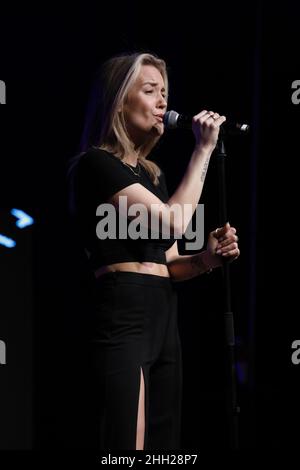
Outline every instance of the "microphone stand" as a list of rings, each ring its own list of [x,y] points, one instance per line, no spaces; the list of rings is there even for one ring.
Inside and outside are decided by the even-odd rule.
[[[238,416],[240,409],[237,403],[236,376],[235,351],[234,319],[231,304],[230,266],[228,262],[224,260],[223,265],[223,291],[224,313],[225,339],[225,343],[226,351],[225,355],[226,389],[226,407],[229,431],[229,444],[231,450],[239,450]],[[215,151],[217,160],[219,189],[219,221],[221,227],[228,221],[227,214],[226,191],[225,165],[226,153],[224,142],[224,133],[220,131],[219,139]]]

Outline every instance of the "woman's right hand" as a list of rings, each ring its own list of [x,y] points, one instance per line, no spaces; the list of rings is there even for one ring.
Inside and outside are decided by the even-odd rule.
[[[195,136],[196,142],[196,148],[211,152],[213,151],[217,143],[220,127],[226,120],[226,116],[221,116],[217,113],[210,111],[203,110],[198,114],[193,117],[192,122],[192,128]]]

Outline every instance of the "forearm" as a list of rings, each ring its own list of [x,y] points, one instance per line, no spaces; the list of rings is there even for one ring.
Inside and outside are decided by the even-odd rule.
[[[168,264],[169,273],[173,281],[178,282],[187,280],[195,277],[211,270],[222,265],[221,261],[219,261],[218,257],[213,258],[207,251],[203,251],[194,255],[181,255],[173,260]]]
[[[174,222],[174,224],[182,235],[184,233],[198,204],[202,192],[205,179],[212,151],[204,150],[200,148],[196,147],[189,162],[185,173],[178,187],[171,197],[169,198],[168,203],[169,208],[171,209],[173,204],[180,206],[181,213],[185,215],[183,222],[178,228],[178,224]],[[185,205],[189,205],[190,211],[185,210]]]

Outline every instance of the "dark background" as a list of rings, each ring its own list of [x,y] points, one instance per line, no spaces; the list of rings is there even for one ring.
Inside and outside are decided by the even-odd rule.
[[[75,235],[67,224],[65,171],[68,160],[77,152],[91,80],[100,63],[112,55],[123,51],[148,50],[164,58],[169,66],[170,89],[169,109],[194,115],[202,109],[213,109],[234,120],[251,123],[251,135],[228,139],[226,165],[229,221],[239,230],[241,257],[231,266],[233,307],[237,340],[238,392],[240,407],[240,445],[242,449],[262,450],[294,447],[299,440],[299,368],[291,363],[291,343],[299,337],[297,269],[298,265],[297,222],[299,131],[300,107],[292,104],[292,81],[299,79],[298,22],[300,8],[296,2],[286,1],[280,8],[256,3],[221,2],[174,5],[170,3],[141,5],[139,1],[117,5],[74,7],[68,12],[2,12],[0,37],[1,45],[0,78],[7,83],[7,104],[0,107],[1,165],[0,178],[1,234],[14,234],[8,215],[12,207],[20,207],[34,217],[36,223],[17,235],[19,242],[14,252],[0,248],[1,300],[0,339],[7,341],[8,362],[0,367],[1,400],[0,449],[86,448],[85,412],[89,395],[84,382],[85,362],[82,336],[88,311],[86,300],[88,280],[82,255],[75,250]],[[176,284],[179,296],[179,318],[184,360],[184,387],[182,445],[184,449],[225,449],[227,432],[224,414],[224,343],[221,271]],[[179,183],[193,148],[193,135],[187,131],[166,133],[152,157],[166,172],[170,194]],[[201,202],[205,204],[205,234],[218,226],[218,186],[216,160],[211,161]]]

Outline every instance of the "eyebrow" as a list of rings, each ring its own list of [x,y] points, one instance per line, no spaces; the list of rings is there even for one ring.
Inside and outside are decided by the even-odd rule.
[[[159,84],[157,82],[151,81],[147,81],[143,83],[143,86],[146,85],[156,86],[156,88]],[[160,90],[165,91],[165,87],[161,87],[163,88]]]

